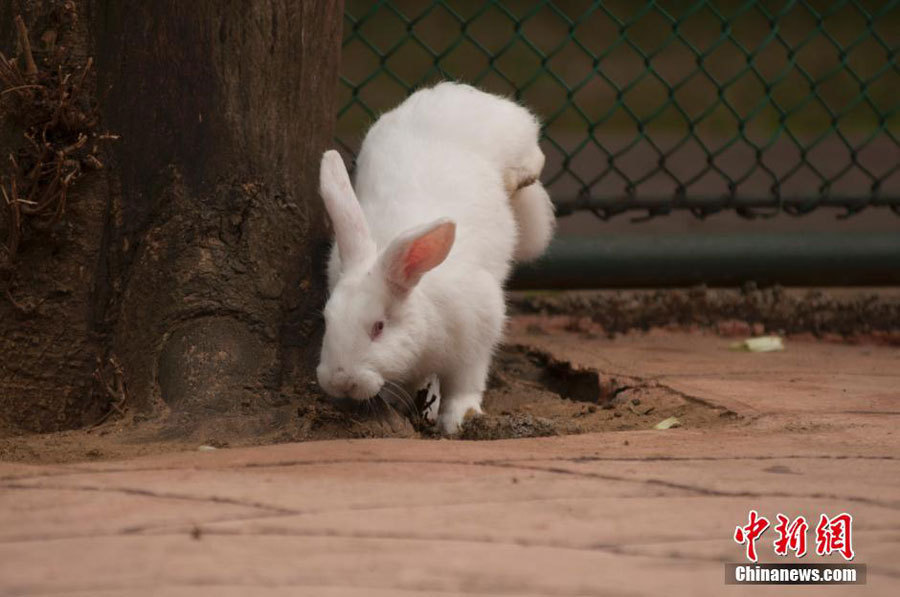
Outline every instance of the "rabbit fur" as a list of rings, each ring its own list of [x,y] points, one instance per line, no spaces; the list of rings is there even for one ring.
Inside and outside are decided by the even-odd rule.
[[[393,110],[382,115],[367,133],[357,159],[355,193],[341,156],[331,149],[322,156],[319,189],[333,226],[336,240],[328,266],[329,297],[324,310],[326,328],[317,375],[321,387],[330,395],[366,400],[379,392],[387,379],[413,391],[434,375],[440,380],[441,402],[436,424],[442,433],[455,434],[469,410],[479,414],[491,358],[501,337],[505,319],[504,286],[513,262],[536,258],[547,248],[555,223],[550,197],[538,180],[545,158],[538,145],[539,123],[527,109],[509,100],[461,84],[442,83],[415,93]]]

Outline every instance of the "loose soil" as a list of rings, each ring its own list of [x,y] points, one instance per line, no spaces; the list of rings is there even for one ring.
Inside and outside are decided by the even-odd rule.
[[[418,412],[410,412],[400,404],[377,400],[366,403],[349,403],[318,395],[305,400],[274,407],[267,414],[218,416],[202,423],[183,416],[147,420],[137,414],[90,429],[40,435],[15,435],[11,430],[0,428],[0,460],[53,463],[88,460],[118,459],[181,450],[208,449],[313,440],[379,437],[440,438]],[[686,397],[656,382],[622,377],[611,378],[596,370],[579,368],[523,346],[506,346],[497,354],[484,401],[485,415],[467,418],[459,438],[465,440],[487,440],[574,434],[589,432],[649,429],[664,419],[675,416],[685,429],[725,425],[738,419],[733,412]]]
[[[571,317],[573,327],[584,327],[583,319],[609,336],[634,330],[646,330],[656,327],[683,330],[709,328],[725,336],[775,334],[809,334],[825,340],[874,342],[881,344],[900,345],[900,291],[896,289],[786,289],[778,286],[763,288],[750,283],[739,289],[709,288],[701,286],[684,289],[568,292],[527,292],[511,293],[510,308],[516,313],[566,316]]]
[[[900,344],[900,294],[895,290],[789,290],[748,286],[739,290],[697,288],[684,290],[565,293],[512,293],[512,310],[520,314],[510,320],[520,339],[549,333],[571,333],[572,342],[662,327],[690,331],[707,329],[720,336],[739,337],[769,333],[786,334],[790,338],[813,337],[839,343]],[[313,385],[264,403],[242,405],[241,412],[162,414],[155,418],[129,411],[94,428],[42,435],[23,434],[0,421],[0,461],[57,462],[123,458],[164,452],[330,439],[394,437],[439,438],[423,419],[421,398],[415,408],[404,408],[402,403],[379,400],[362,403],[329,400]],[[579,367],[522,345],[507,345],[496,356],[484,402],[485,415],[467,419],[459,439],[484,440],[647,429],[670,417],[676,417],[684,428],[704,428],[733,424],[741,419],[735,413],[682,394],[656,380],[632,378]]]
[[[623,377],[609,377],[596,370],[577,368],[565,361],[556,360],[546,353],[530,350],[521,346],[506,346],[495,359],[495,366],[484,402],[485,415],[468,420],[461,434],[462,439],[499,439],[593,432],[651,429],[658,423],[670,417],[677,417],[682,426],[692,428],[716,426],[736,420],[735,413],[684,396],[657,382]]]

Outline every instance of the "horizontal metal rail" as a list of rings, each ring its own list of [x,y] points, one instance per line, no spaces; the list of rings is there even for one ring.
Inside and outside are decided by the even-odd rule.
[[[565,289],[671,287],[704,284],[711,286],[733,286],[752,281],[760,285],[780,284],[806,286],[875,285],[900,285],[900,233],[842,233],[679,234],[655,235],[642,234],[610,235],[593,238],[559,238],[554,241],[546,255],[535,263],[521,266],[516,270],[511,287],[518,289]]]
[[[747,218],[759,218],[772,217],[782,213],[793,215],[803,215],[819,208],[843,209],[845,213],[839,217],[848,217],[868,208],[889,208],[900,216],[900,196],[861,195],[857,196],[825,196],[818,198],[792,196],[788,197],[708,197],[698,196],[597,198],[585,197],[570,199],[554,198],[557,217],[567,216],[578,211],[590,211],[603,220],[628,212],[646,212],[647,217],[666,215],[674,211],[689,211],[701,218],[730,209]],[[644,218],[637,214],[632,214],[639,220]]]

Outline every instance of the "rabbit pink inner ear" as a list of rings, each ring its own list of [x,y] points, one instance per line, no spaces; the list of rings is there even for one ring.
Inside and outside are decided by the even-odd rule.
[[[408,290],[415,286],[423,275],[443,262],[449,253],[455,238],[455,223],[449,220],[442,219],[415,230],[397,240],[388,250],[385,256],[388,281],[400,290]]]

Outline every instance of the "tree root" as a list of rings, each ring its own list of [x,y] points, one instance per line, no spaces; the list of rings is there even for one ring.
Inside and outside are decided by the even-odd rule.
[[[94,372],[93,376],[103,392],[110,398],[109,409],[91,427],[96,427],[104,423],[114,414],[124,416],[128,396],[126,391],[123,368],[115,355],[109,357],[107,361],[112,370],[111,379],[107,376],[103,362],[101,358],[97,357],[97,366]]]
[[[99,156],[101,143],[117,136],[95,132],[99,119],[97,107],[85,85],[93,66],[93,60],[89,57],[82,67],[71,66],[71,60],[60,51],[48,51],[38,67],[33,54],[28,31],[21,16],[16,16],[15,21],[19,39],[20,55],[11,59],[0,53],[0,117],[21,124],[23,129],[22,143],[0,162],[0,213],[6,212],[6,240],[0,246],[5,254],[5,265],[0,259],[0,269],[11,270],[20,247],[23,233],[27,225],[40,229],[49,227],[63,216],[71,187],[86,171],[102,169],[103,163]],[[64,10],[74,10],[67,2]]]

